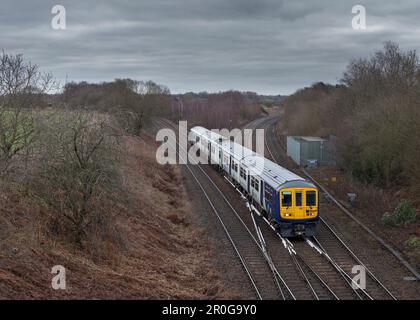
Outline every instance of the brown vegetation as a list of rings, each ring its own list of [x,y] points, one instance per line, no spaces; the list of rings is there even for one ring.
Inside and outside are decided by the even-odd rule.
[[[65,84],[63,95],[58,99],[66,106],[72,109],[77,109],[94,110],[111,114],[119,127],[123,128],[128,134],[138,134],[150,118],[155,115],[164,115],[168,112],[170,103],[169,89],[164,86],[156,84],[151,81],[140,81],[129,79],[117,79],[112,82],[96,84],[90,84],[85,82]]]
[[[36,199],[23,197],[17,190],[2,188],[1,197],[3,206],[0,210],[1,229],[0,292],[0,298],[104,298],[108,299],[135,298],[200,298],[228,297],[232,294],[222,285],[212,266],[210,258],[211,247],[201,238],[202,232],[188,223],[189,210],[185,200],[185,192],[182,186],[179,170],[172,167],[163,168],[155,162],[155,146],[152,140],[144,135],[143,140],[127,137],[123,138],[124,151],[121,163],[121,170],[124,192],[114,193],[122,200],[110,202],[96,202],[97,210],[112,217],[112,224],[96,226],[101,232],[90,232],[85,240],[84,251],[72,245],[64,234],[54,232],[54,227],[56,214],[53,209],[39,204]],[[55,265],[66,266],[68,290],[56,291],[51,288],[51,268]],[[160,181],[161,187],[153,187],[154,181]],[[176,209],[172,204],[173,200],[179,204]],[[164,190],[173,190],[169,194]]]
[[[191,93],[178,96],[172,101],[170,117],[174,120],[186,120],[192,125],[202,125],[211,128],[225,128],[229,129],[238,128],[243,124],[255,119],[261,115],[262,109],[260,105],[254,101],[246,97],[246,95],[236,91],[231,91],[227,92],[210,94],[206,93],[195,94]]]
[[[80,112],[68,112],[62,111],[57,114],[50,115],[48,121],[40,122],[38,126],[39,136],[38,151],[32,164],[32,174],[28,186],[28,192],[53,209],[57,213],[55,231],[57,233],[62,233],[70,224],[75,242],[81,247],[83,239],[89,228],[109,223],[107,214],[96,212],[97,203],[113,204],[115,194],[120,188],[120,175],[118,171],[118,164],[120,152],[118,142],[115,131],[109,125],[106,118],[92,113]],[[67,223],[59,223],[63,218]]]
[[[50,76],[43,77],[36,67],[23,61],[22,56],[10,56],[3,54],[0,67],[0,162],[2,168],[0,178],[0,298],[30,299],[35,298],[200,298],[228,297],[232,294],[222,286],[211,261],[211,246],[202,239],[202,231],[188,222],[189,211],[180,175],[176,167],[163,167],[157,164],[155,157],[156,144],[149,136],[138,137],[148,117],[165,105],[167,94],[165,89],[150,82],[143,83],[130,80],[117,80],[112,83],[99,85],[71,84],[66,87],[64,96],[44,96]],[[67,290],[53,290],[51,270],[56,264],[66,267]],[[47,108],[46,97],[55,102]]]

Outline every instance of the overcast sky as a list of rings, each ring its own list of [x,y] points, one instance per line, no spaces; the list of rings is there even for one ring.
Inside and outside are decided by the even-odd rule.
[[[351,59],[368,55],[382,47],[384,41],[395,41],[404,49],[420,49],[420,0],[403,1],[375,0],[362,1],[266,0],[253,1],[247,0],[72,0],[51,1],[47,0],[0,0],[0,48],[10,53],[23,53],[26,58],[41,66],[43,70],[50,71],[61,81],[79,81],[84,80],[92,82],[109,81],[115,78],[128,77],[141,80],[149,79],[167,85],[174,93],[190,91],[248,90],[266,94],[289,94],[316,81],[335,83],[339,80],[346,65]],[[54,30],[51,26],[51,9],[58,3],[66,8],[67,30]],[[352,7],[358,4],[364,5],[367,12],[367,29],[355,31],[352,27]]]

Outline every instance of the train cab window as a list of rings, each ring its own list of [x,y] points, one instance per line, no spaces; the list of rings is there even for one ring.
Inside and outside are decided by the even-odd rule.
[[[287,207],[292,205],[292,193],[290,192],[282,192],[282,206]]]
[[[295,193],[296,201],[296,206],[302,206],[302,192],[297,192]]]
[[[316,204],[316,192],[314,191],[307,191],[306,194],[306,205],[309,206],[315,206]]]

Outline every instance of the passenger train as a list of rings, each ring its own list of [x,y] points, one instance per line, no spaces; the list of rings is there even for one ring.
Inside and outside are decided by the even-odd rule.
[[[191,129],[191,134],[200,153],[200,157],[207,157],[208,161],[229,177],[232,182],[236,185],[276,228],[282,237],[306,237],[315,236],[316,226],[319,221],[319,201],[318,190],[314,184],[306,180],[249,149],[203,127],[195,127]]]

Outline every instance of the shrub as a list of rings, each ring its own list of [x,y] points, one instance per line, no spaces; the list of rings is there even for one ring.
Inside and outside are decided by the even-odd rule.
[[[94,229],[101,225],[106,225],[107,215],[105,210],[101,210],[100,205],[105,206],[112,197],[119,184],[119,176],[117,168],[118,156],[118,142],[106,122],[95,114],[61,112],[49,118],[42,126],[42,134],[40,138],[40,156],[38,170],[31,182],[33,183],[32,190],[38,198],[42,199],[45,204],[52,208],[57,215],[57,220],[63,222],[72,232],[76,244],[82,247],[82,241],[89,228]]]
[[[382,223],[385,225],[390,226],[394,226],[395,224],[394,218],[393,215],[392,216],[389,212],[385,212],[387,213],[384,213],[381,219]]]
[[[383,224],[390,226],[397,226],[406,225],[412,223],[416,221],[417,215],[416,211],[412,204],[409,200],[402,200],[397,206],[392,214],[387,212],[383,215],[381,219]]]
[[[420,249],[420,237],[414,236],[412,236],[406,241],[406,245],[410,247],[411,248],[416,249]]]
[[[416,211],[411,202],[412,201],[406,200],[402,200],[395,209],[394,214],[397,225],[408,224],[416,221],[417,215]]]

